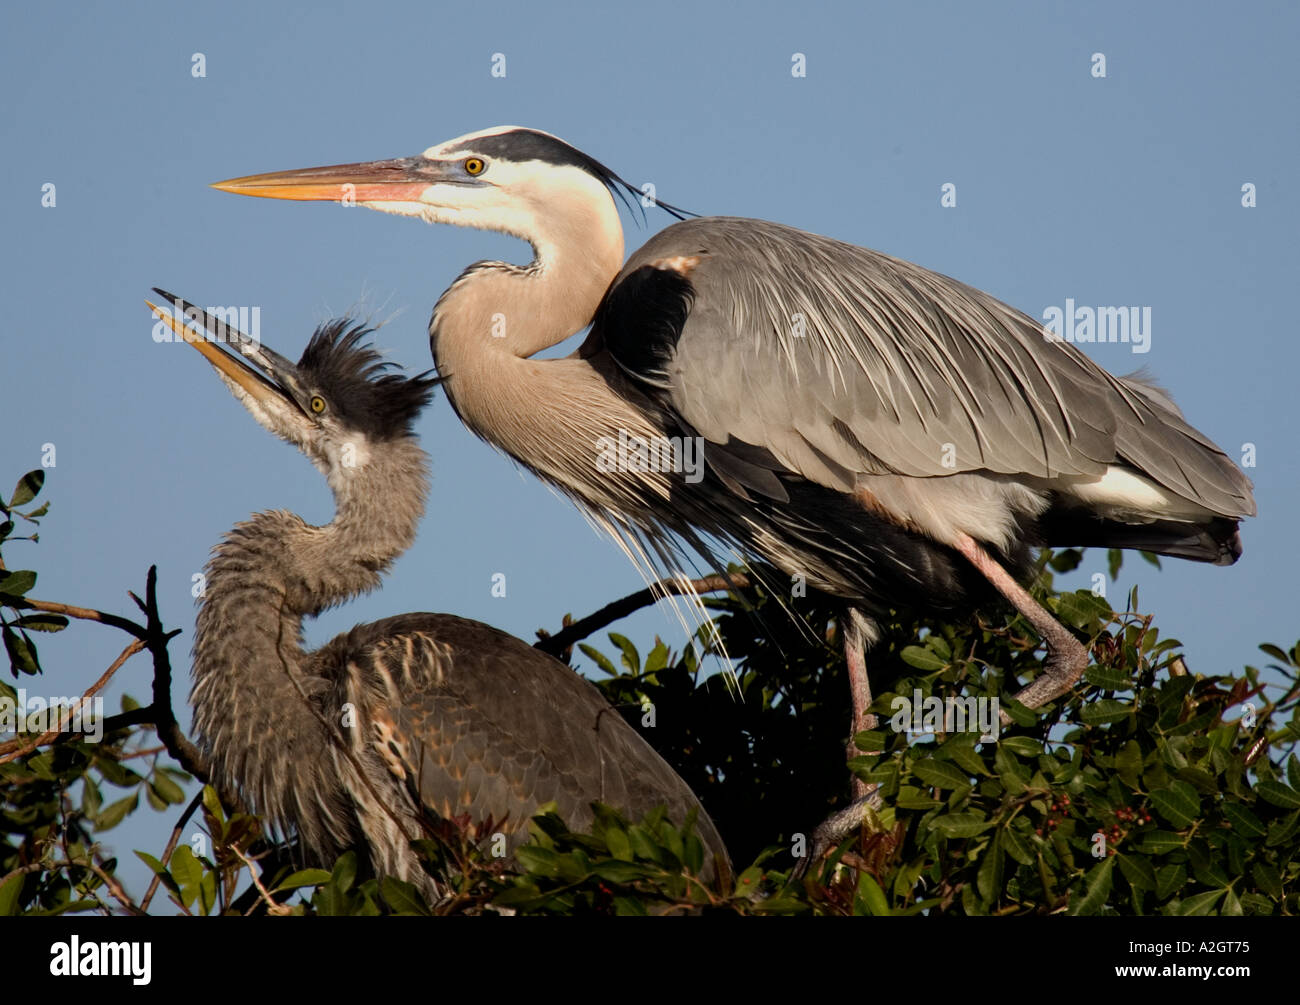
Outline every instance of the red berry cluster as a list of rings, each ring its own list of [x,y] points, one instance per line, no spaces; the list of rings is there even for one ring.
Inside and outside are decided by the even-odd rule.
[[[1044,825],[1050,830],[1056,830],[1059,824],[1058,813],[1062,819],[1067,815],[1070,804],[1070,799],[1068,795],[1062,794],[1059,798],[1055,798],[1050,805],[1050,811]],[[1039,836],[1043,836],[1044,828],[1036,828],[1035,833]]]
[[[1144,808],[1136,810],[1126,807],[1121,807],[1116,812],[1117,823],[1113,824],[1108,830],[1104,830],[1108,839],[1108,855],[1114,855],[1116,851],[1115,846],[1127,833],[1121,826],[1120,822],[1138,825],[1151,823],[1152,819],[1148,811]]]
[[[1134,810],[1127,807],[1122,807],[1116,811],[1116,816],[1119,821],[1136,823],[1137,824],[1148,824],[1152,822],[1152,818],[1149,813],[1145,808]]]

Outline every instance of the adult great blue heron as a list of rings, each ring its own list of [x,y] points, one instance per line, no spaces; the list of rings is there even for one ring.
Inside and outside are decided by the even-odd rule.
[[[1185,422],[1167,394],[1140,379],[1112,377],[1072,345],[1047,339],[1041,325],[982,292],[905,261],[768,221],[732,218],[688,219],[667,227],[623,263],[623,235],[612,193],[638,192],[602,164],[548,133],[502,126],[449,140],[413,157],[243,177],[216,184],[228,192],[285,199],[349,201],[385,212],[512,234],[533,246],[532,263],[480,262],[470,266],[436,302],[430,328],[433,353],[455,411],[469,427],[581,503],[642,565],[652,555],[680,575],[673,535],[707,554],[702,532],[849,602],[846,637],[856,730],[871,723],[863,647],[877,637],[876,619],[891,606],[959,611],[990,584],[1031,622],[1047,644],[1046,670],[1015,697],[1036,708],[1067,692],[1088,664],[1085,648],[1021,587],[1031,543],[1140,549],[1226,565],[1239,556],[1238,520],[1255,512],[1250,483],[1219,448]],[[650,462],[639,445],[684,441],[703,443],[704,470],[696,480]],[[531,359],[591,324],[590,336],[566,359]],[[632,464],[602,464],[611,443],[634,445]]]
[[[556,660],[493,627],[445,614],[411,613],[356,627],[313,652],[302,648],[302,620],[379,585],[382,572],[413,542],[427,493],[428,463],[410,428],[438,381],[395,374],[363,340],[368,331],[343,319],[318,327],[297,365],[178,298],[158,290],[175,308],[175,317],[150,304],[157,315],[208,359],[229,389],[262,426],[299,448],[325,474],[336,500],[336,516],[319,528],[286,511],[263,512],[236,526],[213,551],[196,628],[191,699],[196,729],[217,778],[280,827],[296,833],[310,858],[328,867],[342,850],[359,845],[379,872],[421,884],[432,897],[439,893],[410,848],[424,814],[494,821],[511,849],[525,838],[525,824],[539,805],[553,801],[572,828],[587,827],[596,800],[639,815],[663,803],[679,823],[692,808],[699,811],[697,831],[714,868],[726,868],[726,851],[710,819],[686,784],[583,678]],[[197,322],[222,341],[238,344],[238,354],[204,338]]]

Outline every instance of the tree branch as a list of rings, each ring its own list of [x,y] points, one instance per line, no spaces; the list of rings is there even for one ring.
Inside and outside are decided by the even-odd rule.
[[[554,635],[538,630],[539,640],[534,647],[559,659],[576,642],[581,641],[600,629],[668,596],[690,593],[700,594],[744,588],[750,585],[749,577],[742,573],[730,574],[716,574],[684,583],[674,579],[663,579],[643,589],[612,602],[593,613],[564,627]]]
[[[78,619],[96,621],[122,630],[143,642],[147,640],[148,629],[128,619],[101,611],[53,602],[17,597],[5,600],[4,605],[17,609],[26,609],[59,614]]]
[[[20,739],[0,743],[0,764],[8,763],[33,752],[41,746],[54,741],[63,733],[65,727],[74,714],[83,708],[85,703],[99,691],[131,656],[147,647],[138,639],[128,645],[104,673],[82,696],[74,706],[69,706],[56,727],[46,731],[24,745]]]
[[[174,714],[171,697],[172,671],[167,645],[181,630],[165,631],[158,611],[157,600],[157,566],[151,566],[147,575],[146,598],[143,602],[133,593],[128,594],[147,618],[144,626],[125,618],[96,610],[52,602],[17,598],[6,602],[7,606],[36,610],[102,623],[126,632],[136,639],[84,697],[89,697],[106,683],[128,657],[147,648],[153,659],[152,702],[148,705],[106,718],[103,722],[104,735],[135,725],[152,724],[168,753],[188,772],[204,784],[213,784],[224,805],[236,812],[247,812],[246,806],[233,790],[213,782],[207,760],[181,730]],[[71,734],[47,731],[19,753],[11,755],[7,752],[19,743],[15,740],[0,746],[0,763],[25,755],[45,743],[69,739]]]
[[[179,841],[182,831],[194,812],[201,804],[203,794],[201,790],[194,797],[176,824],[159,861],[166,866]],[[161,880],[161,876],[155,873],[140,905],[140,909],[146,913],[151,901],[156,892]]]

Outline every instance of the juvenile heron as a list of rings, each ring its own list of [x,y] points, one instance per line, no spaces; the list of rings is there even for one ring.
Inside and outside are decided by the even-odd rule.
[[[555,802],[571,828],[586,828],[596,800],[637,815],[664,804],[677,822],[698,809],[697,831],[714,866],[725,868],[726,852],[711,821],[685,783],[585,680],[558,661],[487,625],[445,614],[409,613],[354,628],[313,652],[302,648],[302,619],[376,587],[393,560],[411,546],[425,505],[429,464],[410,427],[438,381],[395,374],[363,340],[369,331],[344,319],[318,327],[297,364],[160,289],[176,316],[150,304],[159,317],[207,358],[228,388],[262,426],[296,446],[323,472],[334,494],[337,515],[325,526],[313,526],[286,510],[263,512],[236,526],[213,551],[196,628],[191,699],[195,726],[216,775],[283,831],[296,833],[309,858],[328,867],[348,847],[360,846],[378,872],[422,885],[432,897],[439,893],[410,849],[424,814],[494,821],[510,850],[525,838],[527,820],[541,804]],[[209,332],[238,353],[204,338],[198,322]]]
[[[856,730],[873,724],[863,653],[890,607],[960,613],[991,586],[1028,619],[1048,646],[1044,672],[1014,696],[1037,708],[1067,692],[1087,667],[1086,648],[1022,588],[1032,544],[1134,548],[1221,565],[1239,557],[1238,521],[1256,512],[1250,483],[1221,449],[1187,423],[1166,393],[1136,377],[1115,378],[1030,318],[976,289],[902,260],[772,222],[721,217],[686,220],[665,228],[623,263],[623,235],[613,195],[641,194],[611,170],[552,135],[520,127],[498,127],[453,139],[406,158],[257,175],[217,183],[225,191],[284,199],[345,201],[421,220],[502,231],[532,245],[531,263],[475,262],[443,293],[429,327],[433,354],[451,403],[467,426],[576,500],[643,568],[654,559],[679,576],[686,572],[675,538],[709,556],[703,536],[764,560],[847,602],[846,637]],[[663,463],[665,443],[702,445],[703,472]],[[531,358],[591,325],[580,350],[562,360]]]

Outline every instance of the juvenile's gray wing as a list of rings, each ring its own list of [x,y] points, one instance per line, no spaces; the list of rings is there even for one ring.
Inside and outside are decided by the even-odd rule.
[[[633,255],[605,297],[585,353],[606,348],[622,369],[713,445],[705,454],[743,486],[773,496],[772,482],[745,474],[768,456],[783,469],[831,488],[850,492],[857,474],[947,475],[970,470],[1041,477],[1100,476],[1113,463],[1129,464],[1174,493],[1228,517],[1254,514],[1250,483],[1218,447],[1183,421],[1170,402],[1140,383],[1112,377],[1071,345],[1046,339],[1042,325],[978,290],[910,263],[862,248],[764,221],[719,217],[687,221],[668,227]]]
[[[347,636],[350,662],[373,697],[369,703],[380,733],[391,736],[380,756],[429,809],[446,818],[466,814],[475,822],[489,817],[521,841],[528,820],[540,805],[554,800],[570,828],[583,829],[592,822],[591,801],[601,801],[636,818],[662,803],[678,826],[699,803],[689,786],[605,700],[593,686],[568,667],[510,635],[480,623],[442,614],[407,614],[360,627]],[[709,853],[726,856],[724,847],[708,815],[700,807],[697,831]]]

